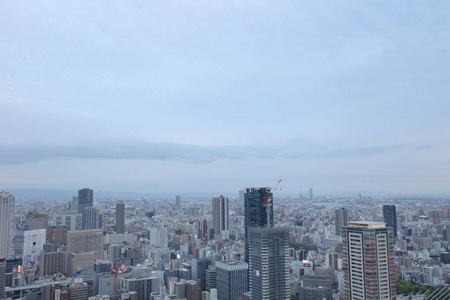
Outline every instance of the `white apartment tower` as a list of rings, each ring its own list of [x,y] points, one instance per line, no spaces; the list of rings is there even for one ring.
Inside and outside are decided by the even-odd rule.
[[[15,196],[8,192],[2,191],[0,193],[0,257],[7,257],[13,254],[13,247],[14,233],[13,222],[15,203]]]
[[[379,300],[383,299],[390,300],[396,299],[394,251],[394,236],[393,229],[385,226],[384,222],[370,222],[361,221],[357,222],[349,222],[348,226],[342,227],[343,254],[343,260],[345,300]]]

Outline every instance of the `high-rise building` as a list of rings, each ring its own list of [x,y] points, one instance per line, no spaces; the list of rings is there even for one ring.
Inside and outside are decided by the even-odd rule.
[[[218,299],[223,300],[236,300],[240,299],[241,295],[248,291],[248,264],[243,262],[235,261],[217,261],[216,264],[216,283],[218,295]]]
[[[250,288],[252,299],[271,300],[285,300],[290,299],[289,264],[289,230],[284,228],[250,228],[249,233],[249,262]]]
[[[85,226],[86,213],[85,208],[93,206],[93,190],[88,188],[83,188],[78,191],[78,209],[79,211],[82,215],[82,222],[83,226]],[[87,228],[83,227],[83,230]]]
[[[348,215],[348,211],[346,208],[342,207],[335,210],[335,225],[336,235],[340,236],[341,234],[341,228],[344,226],[348,226],[348,222],[349,220]]]
[[[221,195],[220,197],[213,197],[212,200],[212,217],[213,229],[214,227],[216,233],[220,234],[222,230],[228,230],[229,228],[229,201],[228,197],[225,197]]]
[[[122,202],[124,201],[119,200],[116,205],[116,231],[118,234],[122,234],[125,233],[125,204]]]
[[[101,229],[102,227],[102,216],[100,212],[99,208],[92,206],[90,207],[85,208],[85,219],[84,221],[85,223],[83,227],[87,230],[94,229]]]
[[[248,264],[249,252],[249,246],[248,242],[249,232],[250,228],[257,227],[255,228],[263,227],[267,227],[269,222],[271,228],[273,224],[273,208],[272,204],[273,200],[273,195],[269,187],[262,187],[260,188],[246,188],[244,196],[245,208],[245,260]]]
[[[392,227],[386,227],[385,223],[381,222],[361,222],[349,222],[348,226],[342,228],[344,285],[345,295],[345,299],[351,300],[396,299],[395,269],[394,256],[394,236]]]
[[[14,233],[13,220],[15,205],[15,196],[8,192],[2,191],[0,193],[0,257],[7,257],[13,254],[13,247]]]
[[[311,188],[309,188],[309,199],[313,199],[313,189]]]
[[[103,258],[103,245],[102,241],[103,237],[103,233],[102,229],[93,229],[91,230],[73,231],[69,231],[67,235],[67,249],[68,253],[77,253],[94,252],[94,259]]]
[[[182,196],[178,195],[176,197],[176,206],[180,206],[181,204],[181,197]]]
[[[245,190],[239,190],[239,205],[243,205],[245,201],[244,198],[245,200]]]
[[[389,227],[393,228],[394,233],[394,237],[397,237],[397,223],[396,206],[394,205],[383,205],[383,215],[384,223],[385,221],[387,227]]]

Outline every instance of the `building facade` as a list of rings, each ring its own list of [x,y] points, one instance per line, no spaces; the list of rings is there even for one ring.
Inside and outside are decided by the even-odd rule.
[[[260,188],[246,188],[244,196],[245,212],[245,262],[249,263],[249,246],[248,241],[250,228],[254,228],[267,227],[268,222],[271,228],[273,224],[273,206],[271,205],[273,202],[273,195],[269,187],[262,187]],[[265,203],[271,204],[266,206]]]
[[[347,209],[342,207],[335,210],[335,227],[336,235],[340,236],[341,234],[341,228],[344,226],[348,226],[349,217],[348,216],[348,211]]]
[[[345,295],[345,299],[352,300],[396,299],[395,271],[394,254],[394,235],[392,227],[386,227],[385,223],[379,222],[364,222],[349,222],[349,226],[342,228],[344,285]]]
[[[125,233],[125,205],[122,200],[121,202],[120,199],[117,204],[116,202],[116,231],[118,234],[122,234]]]
[[[214,227],[216,233],[220,234],[222,230],[228,230],[229,228],[229,198],[221,195],[220,197],[213,197],[212,200],[212,217],[213,229]]]
[[[284,228],[250,228],[249,235],[249,266],[250,288],[252,299],[271,300],[283,300],[290,299],[289,262],[289,230]]]
[[[78,209],[80,214],[81,212],[82,216],[82,225],[85,226],[86,213],[85,211],[87,207],[89,207],[93,206],[93,190],[88,188],[83,188],[78,191]],[[83,229],[87,229],[84,226]]]
[[[393,228],[394,232],[394,237],[397,237],[397,223],[396,206],[394,205],[383,205],[383,219],[386,224],[386,227],[390,227]]]
[[[248,264],[243,262],[233,261],[217,261],[216,264],[216,285],[218,297],[219,300],[239,300],[243,293],[248,292]]]
[[[15,196],[8,192],[2,191],[0,193],[0,257],[7,257],[13,254],[13,247],[14,235],[13,220],[15,205]]]

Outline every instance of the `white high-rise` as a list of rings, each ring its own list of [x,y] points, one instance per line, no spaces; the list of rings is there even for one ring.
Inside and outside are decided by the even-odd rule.
[[[13,222],[15,203],[15,196],[9,193],[10,192],[1,191],[0,194],[1,199],[0,204],[0,257],[7,257],[13,254],[13,247],[14,233]]]

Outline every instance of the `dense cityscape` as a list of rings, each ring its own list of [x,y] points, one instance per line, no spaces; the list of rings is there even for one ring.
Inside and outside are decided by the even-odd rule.
[[[363,194],[352,198],[316,197],[310,187],[309,193],[295,197],[279,197],[276,187],[258,187],[241,189],[235,196],[200,197],[134,198],[119,200],[95,198],[93,189],[81,188],[73,199],[15,201],[15,195],[2,190],[0,239],[1,243],[0,299],[104,299],[184,299],[188,300],[287,299],[448,299],[450,295],[450,252],[448,248],[450,236],[450,224],[448,198],[414,198],[374,199]]]
[[[104,0],[34,1],[2,1],[0,12],[0,300],[450,300],[450,11],[450,1],[410,1],[202,0]]]

